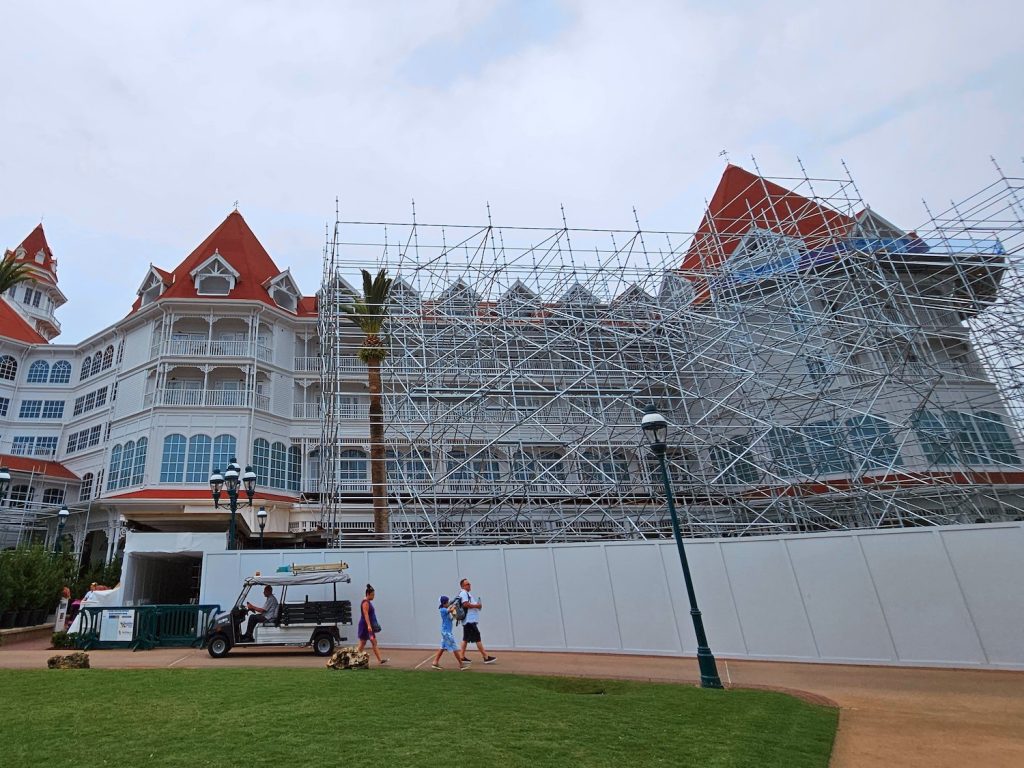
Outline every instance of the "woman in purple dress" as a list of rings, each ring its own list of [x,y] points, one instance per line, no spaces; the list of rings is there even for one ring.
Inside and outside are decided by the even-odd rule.
[[[378,662],[383,665],[388,662],[388,658],[382,658],[378,646],[376,635],[381,629],[376,617],[375,610],[372,602],[375,595],[372,585],[366,584],[365,597],[361,603],[357,634],[359,640],[357,650],[362,652],[369,641],[374,654]]]

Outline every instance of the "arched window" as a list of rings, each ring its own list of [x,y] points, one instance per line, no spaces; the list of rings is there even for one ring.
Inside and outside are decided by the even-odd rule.
[[[366,453],[359,450],[349,449],[339,452],[338,469],[338,478],[339,490],[351,492],[364,492],[368,491],[367,472],[368,463]]]
[[[114,347],[110,344],[104,351],[102,359],[102,370],[108,369],[113,365],[114,351]]]
[[[135,445],[135,441],[128,441],[124,446],[124,451],[122,457],[121,470],[117,485],[118,489],[129,485],[134,465]]]
[[[82,477],[82,481],[79,493],[79,500],[80,502],[89,500],[92,496],[94,481],[94,477],[93,473],[87,473]]]
[[[237,454],[237,442],[234,436],[226,434],[216,436],[213,442],[213,458],[212,469],[216,469],[223,472]]]
[[[100,373],[102,360],[101,359],[101,354],[97,352],[92,359],[92,365],[90,373],[90,377]]]
[[[80,381],[88,378],[91,374],[92,356],[88,356],[84,358],[82,363],[80,377]]]
[[[253,469],[257,476],[257,485],[265,487],[269,484],[270,464],[270,445],[268,441],[262,438],[257,438],[253,444]]]
[[[65,384],[70,382],[72,370],[70,362],[66,360],[60,360],[55,362],[50,371],[49,382],[55,384]]]
[[[136,446],[134,465],[130,482],[133,485],[138,485],[142,483],[144,478],[148,444],[148,438],[140,438]]]
[[[120,475],[121,461],[123,450],[122,445],[118,444],[112,448],[107,480],[107,490],[112,490],[117,488]]]
[[[14,357],[10,355],[0,356],[0,379],[5,380],[14,380],[16,377],[18,364]]]
[[[414,489],[424,489],[429,482],[428,459],[424,459],[421,455],[414,451],[410,451],[406,453],[397,453],[389,451],[387,455],[387,476],[389,488],[401,493]]]
[[[207,483],[211,473],[211,451],[212,441],[208,435],[199,434],[189,438],[187,456],[186,483]],[[223,472],[223,467],[218,466],[217,469]]]
[[[65,493],[64,489],[56,488],[48,488],[43,491],[42,501],[43,505],[49,507],[63,505],[65,498]]]
[[[46,383],[49,375],[49,364],[43,360],[35,360],[30,366],[27,377],[27,383]]]
[[[287,457],[285,445],[281,442],[274,442],[271,447],[270,483],[270,487],[283,489],[286,488],[287,466]]]
[[[186,438],[180,434],[171,434],[164,438],[160,478],[160,483],[178,483],[182,482],[184,471],[186,447]]]
[[[24,508],[32,499],[33,494],[29,485],[18,485],[11,488],[9,499],[9,506],[13,507]]]
[[[288,490],[297,492],[300,490],[301,476],[301,449],[297,446],[291,446],[288,450],[288,481],[287,486]]]

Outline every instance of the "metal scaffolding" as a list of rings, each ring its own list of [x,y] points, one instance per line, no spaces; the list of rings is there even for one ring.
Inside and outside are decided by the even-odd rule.
[[[391,351],[383,367],[391,542],[423,545],[661,537],[669,534],[665,502],[638,433],[643,406],[654,402],[672,423],[669,459],[687,536],[745,535],[844,528],[942,524],[1019,518],[1024,512],[1024,388],[1024,274],[1024,180],[999,171],[993,184],[907,231],[865,206],[852,179],[769,179],[729,165],[696,231],[599,230],[561,227],[536,228],[493,225],[459,226],[411,223],[336,222],[325,249],[320,316],[324,418],[320,497],[325,528],[343,532],[345,515],[365,508],[365,420],[351,421],[358,334],[342,310],[359,269],[385,268],[396,278],[386,332]]]

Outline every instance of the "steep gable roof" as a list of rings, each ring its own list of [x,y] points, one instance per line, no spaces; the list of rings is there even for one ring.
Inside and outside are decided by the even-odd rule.
[[[0,465],[5,467],[12,471],[68,480],[79,480],[79,477],[60,462],[31,457],[19,456],[8,454],[0,454]]]
[[[0,297],[0,337],[31,344],[44,344],[48,343],[47,339],[39,334],[4,298]]]
[[[57,284],[56,261],[48,244],[42,224],[40,222],[12,253],[14,258],[18,261],[32,265],[42,272],[39,276]],[[42,261],[37,261],[36,256],[42,253]]]
[[[165,283],[170,283],[157,300],[180,298],[202,298],[206,300],[257,300],[276,307],[265,285],[282,273],[238,211],[233,211],[189,256],[170,272]],[[196,290],[193,273],[209,261],[215,253],[233,270],[238,274],[237,283],[227,296],[199,296]],[[136,311],[141,305],[141,297],[133,304],[132,311]]]

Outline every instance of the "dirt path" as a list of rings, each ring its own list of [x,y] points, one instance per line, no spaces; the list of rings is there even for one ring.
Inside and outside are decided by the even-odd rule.
[[[932,768],[972,766],[976,768],[1019,768],[1024,765],[1024,672],[877,667],[719,660],[721,677],[735,686],[761,686],[807,692],[837,703],[841,708],[840,726],[831,764],[833,768],[910,767]],[[485,666],[478,659],[466,673],[451,669],[439,673],[429,669],[429,650],[388,650],[394,668],[419,669],[431,674],[485,674],[497,672],[528,674],[572,675],[674,682],[695,682],[697,669],[694,659],[586,654],[500,652],[498,664]],[[324,661],[306,652],[275,650],[263,652],[238,651],[219,661],[211,659],[204,651],[188,649],[160,649],[144,652],[94,651],[89,654],[95,668],[202,668],[232,666],[319,667]],[[53,651],[45,649],[46,640],[36,639],[12,643],[0,649],[0,668],[42,668]]]

